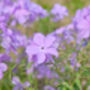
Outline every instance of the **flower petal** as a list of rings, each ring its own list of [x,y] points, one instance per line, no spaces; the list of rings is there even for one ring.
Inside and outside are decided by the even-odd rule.
[[[83,31],[80,30],[79,34],[78,32],[78,37],[81,38],[88,38],[90,35],[90,34],[89,30],[81,30]]]
[[[16,85],[21,82],[20,81],[19,77],[14,77],[12,78],[12,82],[15,86]]]
[[[38,62],[37,60],[37,64],[40,64],[44,62],[46,58],[45,54],[43,53],[39,53],[37,56]]]
[[[47,36],[45,40],[45,47],[51,47],[49,46],[53,45],[54,41],[55,41],[55,37],[53,36]]]
[[[38,45],[43,46],[44,44],[45,36],[43,34],[39,33],[35,34],[34,38],[34,42]]]
[[[58,51],[54,48],[49,48],[46,50],[46,54],[48,54],[58,57]]]
[[[34,55],[38,53],[39,52],[39,48],[37,46],[33,45],[29,46],[26,48],[26,53],[29,55]]]

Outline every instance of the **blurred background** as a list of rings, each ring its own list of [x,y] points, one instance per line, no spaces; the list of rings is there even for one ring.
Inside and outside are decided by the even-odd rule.
[[[59,3],[59,4],[67,7],[69,11],[69,17],[65,17],[64,20],[62,20],[56,23],[52,22],[49,21],[48,18],[43,19],[38,22],[36,22],[28,29],[30,29],[30,33],[26,33],[29,35],[31,34],[32,36],[32,33],[37,32],[41,32],[45,34],[49,33],[57,29],[57,28],[61,28],[59,27],[64,26],[72,22],[73,21],[71,21],[73,17],[75,14],[76,10],[83,8],[87,6],[89,6],[90,2],[90,0],[30,0],[37,3],[38,4],[39,4],[45,9],[49,11],[53,8],[54,4]],[[26,28],[23,30],[22,31],[26,32]],[[21,27],[20,28],[21,30]]]
[[[31,0],[37,2],[38,3],[44,7],[45,8],[52,8],[52,6],[56,3],[60,3],[61,5],[65,5],[69,10],[71,14],[75,13],[76,10],[85,6],[88,6],[90,4],[90,0],[43,0],[45,1],[41,0]]]

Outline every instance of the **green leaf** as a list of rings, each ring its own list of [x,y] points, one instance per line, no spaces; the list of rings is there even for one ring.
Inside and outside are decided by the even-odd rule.
[[[81,83],[79,79],[76,79],[75,82],[74,86],[75,90],[82,90]]]

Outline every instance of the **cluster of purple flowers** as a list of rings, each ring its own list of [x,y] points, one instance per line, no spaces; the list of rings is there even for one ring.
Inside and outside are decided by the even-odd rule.
[[[12,70],[14,74],[18,75],[16,71],[18,70],[18,66],[25,60],[24,64],[25,66],[25,74],[28,76],[33,73],[34,75],[31,77],[41,79],[43,78],[56,79],[52,81],[54,83],[60,78],[58,72],[56,72],[58,67],[62,68],[58,71],[62,72],[66,71],[65,70],[64,66],[61,65],[61,63],[58,63],[59,59],[60,50],[63,49],[64,51],[67,47],[64,44],[66,43],[67,45],[72,44],[75,40],[83,38],[85,39],[89,39],[90,37],[90,14],[89,16],[90,7],[82,9],[83,10],[78,10],[75,17],[74,18],[72,23],[68,25],[61,28],[57,29],[53,32],[47,35],[45,35],[39,32],[34,34],[33,37],[28,38],[27,36],[22,34],[19,30],[16,29],[17,25],[28,26],[32,25],[32,23],[40,19],[47,18],[45,17],[50,17],[52,21],[56,22],[63,19],[65,17],[63,16],[68,16],[68,12],[67,8],[56,3],[50,12],[50,13],[41,6],[29,0],[4,0],[0,0],[0,44],[0,48],[2,48],[4,52],[0,51],[0,80],[3,79],[4,75],[4,72],[8,71],[8,68],[10,68],[10,63],[11,63],[15,66]],[[27,81],[23,83],[20,81],[19,77],[14,76],[13,78],[12,76],[12,84],[16,86],[12,89],[15,90],[21,90],[31,87],[30,82]],[[69,61],[72,67],[76,67],[79,68],[80,66],[80,64],[76,58],[76,57],[75,53],[71,53],[72,56]],[[52,87],[48,85],[47,84],[44,88],[44,90],[57,90]],[[12,54],[13,52],[16,57],[12,58]],[[71,45],[72,49],[74,46],[75,45]],[[21,49],[20,53],[19,50],[19,49]],[[54,84],[54,85],[55,86],[57,84]],[[57,66],[56,64],[57,61]],[[65,61],[64,64],[66,63]],[[28,64],[33,64],[31,65]]]
[[[53,18],[51,18],[55,21],[58,21],[64,18],[64,16],[67,16],[68,14],[68,10],[65,8],[67,7],[61,6],[58,4],[56,4],[53,8],[50,13],[46,10],[44,9],[39,5],[35,3],[30,1],[31,0],[18,0],[14,1],[14,0],[13,1],[9,0],[8,1],[4,0],[1,0],[0,3],[0,28],[4,27],[5,25],[9,23],[11,26],[15,26],[17,24],[21,24],[25,26],[29,25],[35,21],[39,20],[40,18],[44,18],[48,16],[53,15]],[[63,11],[60,11],[61,10]]]

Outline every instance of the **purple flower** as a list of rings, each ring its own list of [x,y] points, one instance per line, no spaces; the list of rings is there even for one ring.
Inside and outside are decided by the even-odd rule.
[[[48,16],[48,14],[47,10],[44,9],[39,5],[35,3],[30,1],[31,0],[15,0],[17,1],[11,0],[0,0],[0,18],[2,13],[3,15],[2,16],[6,15],[9,17],[7,18],[5,16],[5,20],[6,20],[5,22],[0,22],[0,28],[2,28],[7,25],[7,27],[9,22],[10,25],[13,26],[11,25],[16,25],[18,23],[25,26],[27,25],[31,25],[29,24],[32,23],[40,18],[44,18]],[[7,24],[6,21],[8,20],[8,22]]]
[[[16,30],[7,29],[7,32],[4,32],[2,36],[2,39],[1,46],[6,49],[7,54],[8,53],[11,51],[12,51],[16,54],[17,54],[16,50],[20,47],[25,47],[27,43],[27,39],[26,36],[20,34],[20,32],[16,32]]]
[[[30,7],[29,10],[33,13],[37,15],[37,16],[42,18],[48,16],[48,14],[46,10],[41,7],[41,6],[37,4],[32,2]]]
[[[11,62],[11,57],[6,54],[0,53],[0,63],[3,62]]]
[[[3,72],[5,72],[8,68],[6,64],[4,63],[0,63],[0,81],[3,77]]]
[[[18,24],[22,24],[26,23],[27,19],[28,20],[30,14],[29,11],[28,11],[24,9],[18,8],[20,9],[17,9],[14,13],[14,15],[15,19],[20,23]]]
[[[23,84],[21,83],[19,77],[13,77],[12,79],[12,83],[16,86],[12,89],[15,90],[24,90],[26,88],[30,87],[30,83],[27,81]]]
[[[32,56],[36,56],[37,60],[37,62],[36,60],[37,64],[41,64],[41,63],[45,62],[47,55],[55,56],[58,57],[58,53],[56,48],[54,47],[53,46],[53,45],[55,41],[55,37],[51,36],[46,36],[46,37],[42,34],[41,33],[37,33],[37,35],[36,33],[31,44],[27,46],[26,51],[26,52],[31,60],[32,58]]]
[[[80,10],[77,11],[73,21],[74,25],[77,30],[78,34],[78,38],[80,39],[84,39],[82,38],[86,39],[90,37],[90,12],[89,14],[90,10],[90,7],[86,7],[88,8],[82,8],[84,9]]]
[[[58,5],[60,4],[55,4],[51,11],[51,15],[53,15],[53,16],[52,20],[56,22],[63,19],[65,17],[63,16],[68,16],[68,11],[66,7],[64,6]]]
[[[55,30],[52,34],[53,35],[55,35],[56,36],[58,41],[57,42],[58,46],[62,45],[63,42],[67,41],[67,45],[68,44],[71,42],[75,41],[75,36],[76,32],[73,30],[74,28],[73,24],[70,24],[68,25]],[[64,46],[63,47],[64,49]]]

